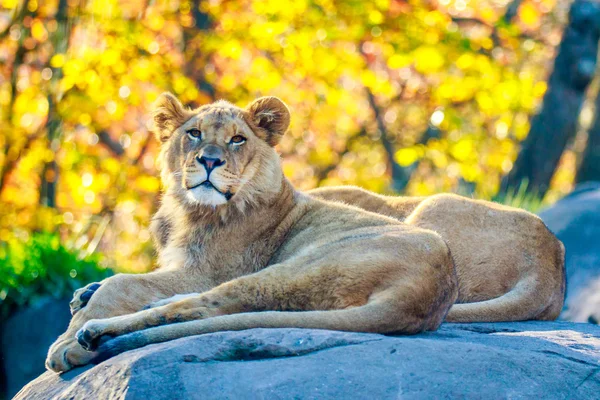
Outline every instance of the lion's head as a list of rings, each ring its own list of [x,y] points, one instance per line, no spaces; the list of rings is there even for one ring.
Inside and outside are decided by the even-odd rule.
[[[153,114],[156,135],[162,143],[162,176],[164,184],[169,191],[189,206],[207,206],[214,207],[225,206],[232,202],[240,206],[259,201],[261,196],[278,191],[281,186],[282,174],[278,155],[273,148],[280,140],[289,126],[290,116],[287,106],[276,97],[259,98],[243,109],[222,100],[193,110],[186,109],[171,93],[163,93],[155,103]]]

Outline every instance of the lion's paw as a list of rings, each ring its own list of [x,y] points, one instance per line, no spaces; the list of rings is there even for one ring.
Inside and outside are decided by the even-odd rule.
[[[86,306],[93,295],[101,286],[101,283],[94,282],[84,287],[79,289],[74,292],[72,301],[69,303],[71,314],[74,315]]]
[[[104,336],[105,328],[106,328],[104,323],[100,320],[88,320],[84,325],[76,334],[75,337],[77,341],[84,349],[88,351],[92,351],[102,344],[106,340],[110,338]]]
[[[54,343],[50,348],[45,364],[47,369],[51,370],[58,373],[67,371],[78,366],[87,365],[97,354],[83,349],[74,338],[67,338],[69,339],[60,340]]]

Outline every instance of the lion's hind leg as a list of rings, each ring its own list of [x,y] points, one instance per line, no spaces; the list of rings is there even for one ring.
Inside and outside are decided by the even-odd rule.
[[[562,311],[565,295],[565,277],[564,262],[565,252],[563,244],[547,231],[543,225],[544,233],[548,242],[554,242],[554,252],[546,252],[539,248],[538,252],[539,256],[532,261],[526,260],[526,268],[519,268],[527,272],[512,289],[498,297],[478,302],[454,304],[445,319],[449,322],[500,322],[534,320],[555,320]]]

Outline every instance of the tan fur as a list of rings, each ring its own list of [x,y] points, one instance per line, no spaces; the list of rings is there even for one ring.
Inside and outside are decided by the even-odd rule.
[[[145,275],[118,275],[105,280],[84,308],[76,298],[77,310],[66,333],[59,338],[49,351],[47,366],[54,371],[63,371],[90,362],[98,353],[84,350],[80,343],[93,351],[102,337],[123,335],[135,331],[139,341],[128,341],[128,335],[121,337],[127,344],[120,350],[198,333],[259,327],[298,327],[386,333],[393,332],[409,334],[438,328],[457,296],[456,274],[450,252],[445,242],[437,233],[352,206],[320,200],[296,191],[283,176],[278,156],[273,148],[289,125],[289,113],[284,103],[275,98],[261,98],[244,110],[225,102],[218,102],[192,111],[184,109],[171,95],[162,95],[154,114],[157,132],[162,141],[162,179],[166,188],[161,209],[153,224],[159,249],[160,270]],[[148,304],[186,293],[199,293],[160,302],[153,308],[136,312]],[[237,134],[246,137],[244,144],[232,144]],[[218,165],[208,176],[209,165]],[[201,131],[202,139],[193,138]]]
[[[354,205],[366,210],[393,217],[410,225],[432,230],[440,234],[446,241],[454,258],[458,277],[459,289],[457,304],[452,307],[446,319],[452,322],[543,320],[553,320],[557,318],[563,306],[565,291],[564,246],[546,227],[540,218],[523,210],[485,201],[472,199],[450,194],[435,195],[430,197],[395,197],[378,195],[356,187],[332,187],[316,189],[309,192],[313,197]]]

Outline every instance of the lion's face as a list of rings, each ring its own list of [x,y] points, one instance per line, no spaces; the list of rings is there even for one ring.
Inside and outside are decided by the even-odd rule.
[[[227,204],[232,199],[241,195],[246,187],[246,200],[255,194],[269,189],[268,185],[281,185],[280,168],[277,154],[273,148],[285,132],[289,124],[289,111],[283,102],[273,97],[260,98],[252,103],[244,110],[222,100],[193,110],[186,110],[177,99],[170,94],[163,94],[157,101],[154,112],[154,118],[157,134],[163,143],[163,179],[168,187],[173,188],[190,203],[215,207]]]

